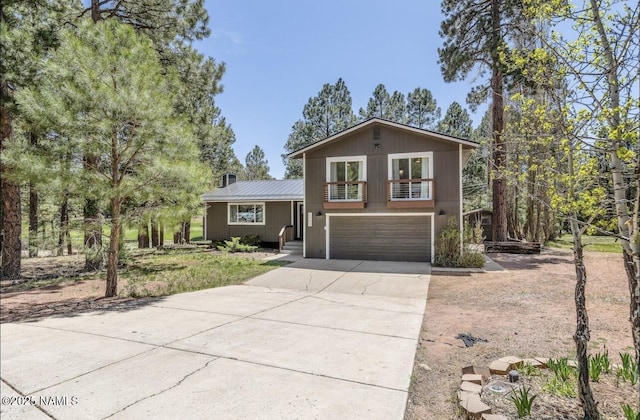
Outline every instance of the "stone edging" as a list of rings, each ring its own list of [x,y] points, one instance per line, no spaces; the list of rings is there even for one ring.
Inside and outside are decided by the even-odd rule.
[[[526,363],[538,368],[546,368],[549,358],[533,358],[523,359],[512,356],[508,356],[495,360],[490,363],[488,367],[468,366],[462,369],[461,383],[457,392],[457,396],[460,409],[464,414],[466,419],[499,420],[509,420],[506,416],[496,414],[492,414],[491,408],[481,400],[480,396],[487,381],[492,375],[508,375],[510,371],[515,370],[521,367]]]

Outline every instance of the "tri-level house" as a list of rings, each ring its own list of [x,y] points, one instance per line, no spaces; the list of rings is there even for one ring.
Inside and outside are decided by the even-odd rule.
[[[274,204],[274,195],[266,190],[282,188],[284,181],[271,181],[271,186],[263,183],[260,193],[246,199],[230,194],[232,188],[223,188],[203,196],[203,200],[209,200],[210,209],[218,208],[218,219],[208,210],[206,221],[208,227],[213,223],[230,225],[216,228],[206,227],[206,232],[218,235],[236,230],[241,211],[247,210],[246,218],[253,224],[260,219],[260,228],[269,224],[269,217],[276,218],[275,229],[280,222],[288,220],[294,228],[295,236],[303,240],[303,256],[307,258],[382,260],[432,262],[435,252],[435,237],[453,215],[460,224],[462,220],[462,169],[478,143],[377,118],[373,118],[294,152],[289,157],[303,161],[304,177],[295,193],[282,198],[286,203]],[[269,202],[274,210],[277,214],[269,215]],[[272,237],[277,233],[264,231],[265,236]],[[212,203],[219,198],[225,202]],[[244,184],[245,191],[252,184]]]

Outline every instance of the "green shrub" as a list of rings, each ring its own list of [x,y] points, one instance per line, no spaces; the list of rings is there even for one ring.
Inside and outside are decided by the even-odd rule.
[[[224,245],[217,245],[218,250],[226,252],[233,252],[231,253],[240,252],[253,252],[257,250],[258,246],[243,244],[240,237],[232,237],[231,240],[224,241]]]
[[[549,369],[554,373],[555,377],[561,381],[566,382],[570,379],[577,377],[577,370],[568,364],[568,358],[564,358],[554,359],[549,359],[547,364]]]
[[[259,247],[262,243],[262,242],[259,235],[246,235],[241,238],[241,243],[248,245]]]
[[[481,268],[484,264],[484,258],[482,254],[465,249],[463,255],[461,255],[460,231],[459,231],[455,217],[450,217],[447,224],[440,232],[435,242],[436,252],[434,259],[434,264],[438,266],[448,267]]]
[[[464,239],[465,243],[478,245],[483,244],[485,238],[481,220],[477,220],[472,224],[466,221],[463,228],[464,234]]]
[[[632,406],[628,404],[622,404],[622,409],[626,420],[640,420],[640,411],[636,412]]]
[[[529,388],[524,387],[513,391],[513,395],[510,396],[510,400],[515,404],[517,412],[519,418],[530,416],[533,402],[537,396],[533,394],[529,394],[530,390]]]
[[[472,268],[483,268],[485,260],[483,254],[474,251],[466,250],[463,255],[459,259],[459,267]]]
[[[622,353],[624,354],[620,354],[622,365],[618,369],[616,373],[616,378],[618,381],[621,379],[630,383],[635,386],[638,381],[638,366],[633,359],[631,354],[627,353]]]

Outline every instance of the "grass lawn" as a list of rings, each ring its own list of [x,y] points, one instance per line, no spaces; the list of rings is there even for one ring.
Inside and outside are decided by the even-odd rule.
[[[593,251],[621,253],[622,251],[619,241],[614,240],[616,238],[605,236],[591,236],[583,235],[582,240],[586,250]],[[554,248],[559,248],[570,249],[573,247],[571,234],[564,234],[559,239],[547,242],[547,246]]]
[[[286,264],[278,261],[264,261],[251,258],[249,254],[219,254],[200,250],[191,252],[169,250],[140,253],[132,259],[131,263],[120,273],[124,286],[118,295],[132,297],[155,296],[168,295],[216,287],[239,284],[251,278]]]
[[[118,295],[122,297],[132,297],[161,296],[229,285],[239,284],[258,275],[288,263],[279,261],[266,261],[259,259],[269,254],[263,253],[246,253],[226,254],[200,248],[166,249],[130,250],[126,264],[118,270]],[[84,258],[81,254],[71,256],[24,259],[23,275],[32,280],[2,288],[5,293],[34,290],[52,286],[59,289],[91,282],[102,286],[107,272],[82,273]],[[48,273],[43,276],[37,273]]]

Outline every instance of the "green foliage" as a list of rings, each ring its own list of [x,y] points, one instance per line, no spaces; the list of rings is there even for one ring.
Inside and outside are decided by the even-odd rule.
[[[620,245],[613,236],[593,236],[583,235],[582,239],[585,250],[589,250],[603,252],[621,253],[622,249]],[[550,247],[569,249],[573,248],[573,244],[571,235],[565,234],[554,240],[548,241],[546,245]]]
[[[241,243],[254,246],[258,246],[258,247],[262,244],[262,240],[261,240],[259,235],[246,235],[241,238]]]
[[[406,115],[406,123],[409,125],[420,128],[432,129],[436,125],[436,121],[440,118],[441,111],[431,93],[428,89],[422,88],[416,88],[411,92],[407,96]]]
[[[155,251],[148,253],[135,253],[127,267],[122,271],[121,277],[127,283],[120,295],[131,297],[161,296],[235,284],[239,284],[255,276],[276,268],[279,264],[267,263],[247,258],[212,254],[197,249],[193,250],[177,249],[178,250]]]
[[[460,241],[460,234],[455,216],[448,219],[448,224],[440,232],[437,237],[435,242],[436,252],[434,259],[434,264],[439,266],[448,267],[452,267],[481,268],[484,264],[484,258],[482,254],[468,250],[468,248],[461,257],[460,251],[462,245]]]
[[[635,409],[629,404],[622,404],[621,407],[626,420],[640,420],[640,409],[639,411],[635,411]]]
[[[523,387],[513,391],[512,394],[509,398],[514,404],[516,407],[517,414],[519,418],[530,416],[533,403],[537,396],[538,395],[530,394],[530,388]]]
[[[352,101],[351,94],[342,78],[339,78],[334,85],[326,83],[316,96],[310,98],[303,109],[303,118],[295,123],[285,145],[286,154],[281,155],[286,166],[285,178],[302,178],[302,166],[300,161],[293,161],[287,158],[288,154],[304,147],[314,142],[330,136],[349,127],[355,123],[356,119],[352,109]]]
[[[616,380],[618,381],[622,380],[630,383],[634,385],[638,383],[639,375],[638,371],[639,367],[635,361],[630,353],[622,353],[620,355],[622,363],[619,367],[616,372]]]
[[[568,382],[571,378],[575,378],[577,374],[577,370],[568,364],[568,358],[564,358],[554,359],[549,359],[547,364],[549,369],[551,370],[557,379],[563,382]]]
[[[522,375],[527,377],[538,376],[540,375],[540,369],[534,366],[530,363],[524,363],[524,364],[520,366],[519,371]]]
[[[597,353],[589,356],[589,373],[590,377],[593,382],[598,382],[600,374],[603,373],[607,374],[611,372],[611,362],[606,348],[605,351],[601,353]]]
[[[224,252],[229,252],[233,253],[238,252],[255,252],[258,248],[257,246],[245,244],[241,242],[241,237],[232,237],[231,240],[225,240],[223,245],[217,246],[217,249]]]
[[[452,136],[466,139],[470,138],[473,130],[473,122],[468,112],[458,103],[454,101],[447,110],[442,120],[438,123],[437,130],[442,133],[451,135]]]
[[[571,378],[568,380],[564,381],[560,379],[556,376],[551,376],[547,381],[542,387],[542,390],[549,393],[553,395],[570,398],[575,398],[577,395],[577,381],[575,377]]]
[[[483,243],[485,239],[484,233],[481,220],[477,220],[472,224],[466,221],[465,220],[463,228],[464,234],[464,239],[465,243],[470,244],[479,245]]]
[[[252,151],[247,154],[245,162],[245,167],[243,175],[243,179],[248,180],[269,180],[274,178],[269,175],[269,169],[268,162],[265,158],[265,152],[257,145],[255,145]]]
[[[404,95],[396,90],[391,96],[383,84],[379,84],[375,88],[367,104],[366,109],[360,108],[359,113],[361,119],[366,120],[374,117],[397,122],[402,123],[406,122],[406,101]]]

